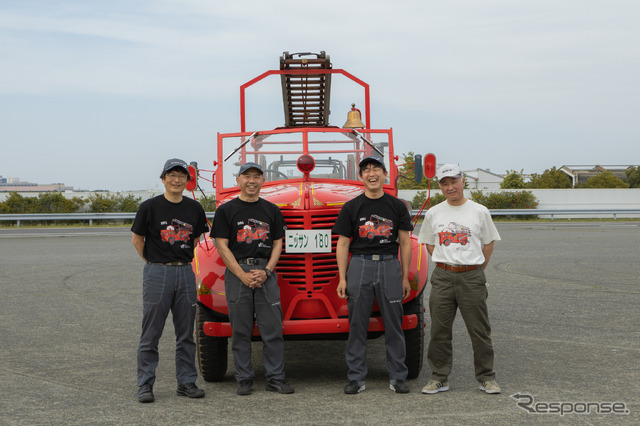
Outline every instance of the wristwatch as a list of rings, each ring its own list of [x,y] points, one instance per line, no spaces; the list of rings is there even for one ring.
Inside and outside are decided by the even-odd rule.
[[[269,278],[272,276],[273,272],[267,268],[264,269],[264,270],[266,274],[266,277]]]

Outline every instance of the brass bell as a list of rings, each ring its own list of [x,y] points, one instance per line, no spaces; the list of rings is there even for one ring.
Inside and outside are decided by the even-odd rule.
[[[345,123],[342,127],[345,128],[364,128],[365,126],[361,119],[361,114],[360,110],[355,108],[355,102],[351,109],[348,113],[347,121]]]

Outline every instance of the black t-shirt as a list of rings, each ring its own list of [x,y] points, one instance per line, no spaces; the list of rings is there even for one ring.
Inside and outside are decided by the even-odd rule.
[[[353,254],[386,254],[397,255],[399,248],[397,240],[399,230],[411,231],[413,229],[409,212],[404,203],[396,198],[386,193],[381,198],[375,199],[370,199],[364,193],[346,203],[341,210],[332,229],[333,233],[352,238],[349,250]]]
[[[274,204],[261,198],[254,202],[245,202],[237,197],[217,208],[212,225],[210,236],[214,238],[224,238],[229,240],[229,248],[236,259],[250,258],[269,258],[272,250],[273,241],[284,238],[286,228],[283,216],[279,208]]]
[[[194,255],[194,246],[193,241],[208,230],[204,209],[199,202],[184,196],[181,202],[175,203],[168,201],[163,195],[159,195],[143,202],[140,206],[131,229],[134,234],[145,236],[143,255],[147,261],[155,263],[164,263],[176,261],[191,262]]]

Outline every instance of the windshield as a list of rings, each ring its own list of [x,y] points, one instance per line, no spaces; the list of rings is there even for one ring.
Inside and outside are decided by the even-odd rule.
[[[353,131],[337,129],[333,131],[314,132],[306,131],[293,131],[287,128],[287,131],[273,131],[244,136],[220,136],[220,142],[224,164],[222,177],[222,188],[236,187],[236,178],[240,165],[249,161],[259,163],[263,169],[266,182],[280,181],[290,179],[299,179],[303,177],[303,173],[299,171],[296,164],[299,157],[304,154],[312,156],[315,161],[315,167],[310,174],[310,178],[333,179],[359,181],[358,166],[361,159],[372,154],[381,155]],[[363,133],[362,136],[372,143],[383,155],[385,166],[389,171],[389,133],[384,131],[377,133]],[[244,143],[243,147],[238,149]]]

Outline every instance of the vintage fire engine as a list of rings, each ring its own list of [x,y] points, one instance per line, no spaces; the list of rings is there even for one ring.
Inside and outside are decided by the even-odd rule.
[[[237,234],[237,241],[243,241],[250,244],[253,240],[259,239],[265,241],[269,232],[267,224],[263,222],[253,219],[249,219],[249,224],[245,225]]]
[[[470,228],[460,225],[452,221],[443,231],[439,233],[439,244],[443,245],[448,246],[452,243],[456,243],[460,244],[464,246],[469,242],[468,238],[470,234]]]
[[[398,167],[391,129],[373,129],[370,122],[369,85],[342,69],[334,69],[327,54],[290,54],[286,51],[280,59],[280,69],[268,71],[240,86],[240,132],[217,134],[217,159],[214,163],[213,182],[217,204],[224,203],[240,194],[235,178],[239,165],[251,160],[262,166],[266,180],[260,196],[278,205],[283,213],[287,228],[282,255],[276,268],[284,317],[283,326],[285,339],[346,339],[349,329],[347,302],[337,297],[338,271],[335,254],[338,235],[331,235],[331,229],[344,203],[363,192],[364,187],[359,178],[358,164],[361,159],[374,153],[382,157],[389,173],[383,191],[397,196]],[[226,374],[228,339],[232,334],[225,295],[224,278],[225,266],[211,239],[207,238],[197,246],[193,266],[197,278],[198,292],[197,336],[198,360],[205,381],[221,381]],[[412,257],[409,278],[412,290],[410,296],[404,300],[404,313],[402,326],[405,331],[409,377],[416,378],[422,368],[425,323],[422,295],[427,279],[427,253],[412,234]],[[284,106],[284,126],[271,130],[247,131],[245,117],[245,89],[270,76],[280,76]],[[332,77],[336,75],[347,78],[364,89],[364,121],[353,104],[344,127],[329,125],[330,90]],[[377,303],[371,317],[368,332],[371,339],[385,333]],[[257,235],[259,225],[246,230],[247,234]],[[259,331],[254,326],[254,338],[259,339]]]
[[[372,215],[370,220],[366,221],[364,225],[360,227],[359,232],[359,237],[366,237],[372,240],[376,236],[381,236],[390,237],[392,230],[392,221],[388,220],[376,215]]]
[[[167,228],[161,231],[161,239],[170,243],[170,244],[174,244],[175,241],[188,241],[192,231],[192,226],[189,224],[173,218],[171,225],[167,226]]]

